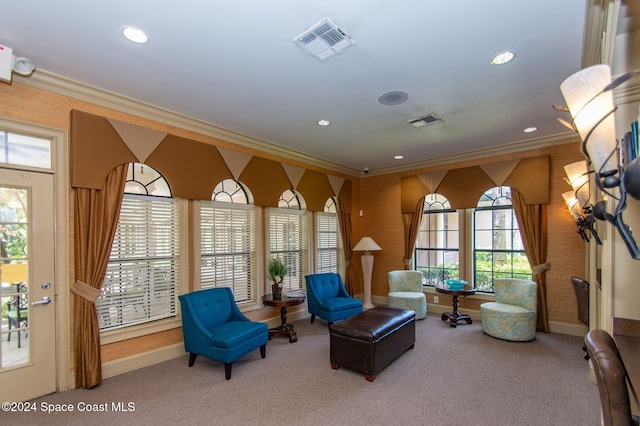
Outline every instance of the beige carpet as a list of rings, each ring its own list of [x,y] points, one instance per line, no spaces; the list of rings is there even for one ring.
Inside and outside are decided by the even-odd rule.
[[[286,338],[274,338],[267,346],[267,358],[261,360],[258,349],[234,364],[231,381],[225,381],[223,364],[199,356],[193,368],[187,368],[187,356],[109,379],[91,391],[82,389],[46,396],[35,401],[39,410],[35,413],[0,413],[0,425],[113,425],[118,424],[269,425],[599,425],[599,403],[597,387],[589,381],[588,364],[583,358],[581,338],[555,334],[538,333],[536,341],[525,343],[504,342],[482,334],[480,323],[459,325],[455,330],[441,320],[439,315],[429,314],[426,319],[416,323],[416,348],[406,352],[369,382],[360,374],[344,369],[332,370],[329,361],[329,336],[326,323],[319,319],[312,325],[306,320],[295,323],[299,341],[291,345]],[[41,410],[44,404],[70,404],[75,412],[45,414]],[[134,412],[113,412],[113,403],[133,403]],[[108,412],[77,412],[86,404],[101,404]]]

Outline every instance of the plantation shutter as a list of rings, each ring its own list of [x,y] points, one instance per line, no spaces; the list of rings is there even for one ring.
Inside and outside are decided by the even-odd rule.
[[[176,316],[176,290],[179,262],[178,208],[176,199],[124,194],[120,216],[100,297],[96,300],[96,306],[100,330],[104,331]]]
[[[288,271],[283,283],[283,287],[285,290],[295,290],[303,288],[304,277],[307,270],[307,234],[306,219],[304,211],[297,210],[277,209],[270,209],[269,232],[270,258],[278,257],[283,261],[286,266]]]
[[[339,273],[341,268],[341,261],[343,257],[341,254],[341,241],[337,216],[335,213],[330,213],[316,212],[316,261],[317,269],[316,273],[323,273],[330,272]]]
[[[250,301],[252,297],[252,289],[251,284],[254,273],[254,258],[255,244],[254,240],[255,228],[253,210],[252,206],[235,204],[231,208],[227,202],[222,206],[215,202],[201,202],[201,288],[224,287],[230,287],[237,303]]]

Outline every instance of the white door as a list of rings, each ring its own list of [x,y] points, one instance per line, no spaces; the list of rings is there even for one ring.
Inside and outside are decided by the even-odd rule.
[[[2,312],[0,319],[0,401],[18,402],[41,396],[56,391],[56,363],[54,267],[54,192],[53,175],[49,174],[5,169],[0,169],[0,291]]]

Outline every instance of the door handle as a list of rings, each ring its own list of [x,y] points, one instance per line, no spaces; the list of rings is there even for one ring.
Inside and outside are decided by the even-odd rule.
[[[46,296],[42,298],[42,300],[34,302],[31,303],[32,306],[41,305],[45,305],[49,304],[52,300],[50,297]]]

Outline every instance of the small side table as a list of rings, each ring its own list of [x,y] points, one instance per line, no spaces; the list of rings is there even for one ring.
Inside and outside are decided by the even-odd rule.
[[[281,326],[269,329],[269,339],[270,341],[273,335],[281,335],[289,337],[289,342],[293,343],[297,341],[297,334],[292,324],[287,324],[287,307],[298,305],[304,303],[306,297],[290,297],[283,294],[280,299],[273,299],[273,294],[267,294],[262,297],[262,302],[265,306],[280,307],[281,317]]]
[[[459,296],[467,296],[475,294],[476,290],[474,289],[468,289],[452,290],[447,288],[446,284],[440,284],[435,286],[435,292],[452,296],[453,312],[446,312],[442,314],[441,319],[444,321],[449,320],[451,327],[456,327],[459,320],[465,320],[467,324],[472,324],[472,320],[470,316],[461,314],[458,312],[459,302]]]

